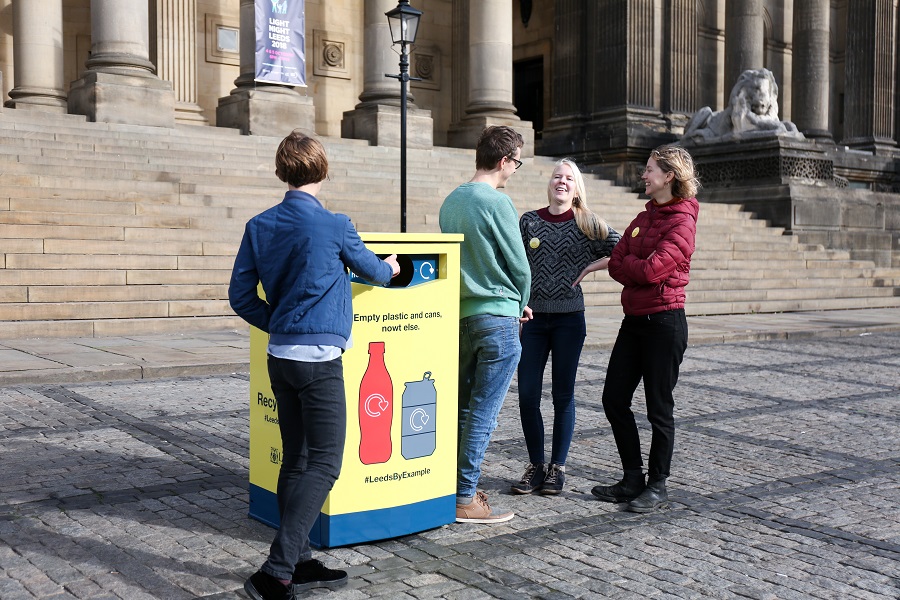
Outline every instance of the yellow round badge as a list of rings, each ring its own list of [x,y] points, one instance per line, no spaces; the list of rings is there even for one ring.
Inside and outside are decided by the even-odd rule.
[[[534,249],[538,248],[540,244],[540,240],[538,238],[534,237],[530,240],[529,244],[532,249]]]
[[[637,237],[639,233],[639,227],[635,227],[632,232],[631,236],[633,237]]]

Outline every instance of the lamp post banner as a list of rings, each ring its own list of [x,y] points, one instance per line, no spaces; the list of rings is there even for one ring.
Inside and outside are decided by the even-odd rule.
[[[306,86],[305,55],[305,0],[255,0],[255,80],[264,82],[294,86]]]

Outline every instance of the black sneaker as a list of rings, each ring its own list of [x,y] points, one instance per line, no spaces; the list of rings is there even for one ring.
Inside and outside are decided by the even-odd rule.
[[[251,598],[255,600],[293,600],[294,596],[291,587],[283,584],[276,578],[262,571],[258,571],[247,580],[244,585],[244,589]]]
[[[528,464],[524,473],[521,479],[518,483],[511,486],[511,491],[517,494],[529,494],[536,490],[540,489],[546,475],[543,463],[538,464]]]
[[[546,476],[540,488],[540,495],[555,495],[560,493],[563,487],[565,480],[565,466],[551,463]]]
[[[347,584],[348,578],[346,571],[327,568],[321,561],[315,559],[311,559],[297,564],[293,573],[292,582],[294,586],[294,591],[298,592],[315,588],[326,588],[333,589],[341,587]]]

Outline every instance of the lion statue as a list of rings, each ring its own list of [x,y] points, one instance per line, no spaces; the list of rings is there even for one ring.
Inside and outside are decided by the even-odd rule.
[[[685,129],[681,142],[694,144],[728,140],[759,135],[779,135],[800,138],[804,137],[790,121],[780,121],[778,114],[778,87],[773,74],[767,68],[745,70],[740,76],[732,89],[728,107],[722,111],[714,112],[707,106],[700,109],[693,117]]]

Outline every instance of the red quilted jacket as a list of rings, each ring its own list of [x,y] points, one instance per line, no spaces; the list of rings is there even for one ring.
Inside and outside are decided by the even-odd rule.
[[[666,205],[658,206],[650,200],[625,231],[613,251],[608,267],[610,276],[623,285],[621,300],[625,315],[639,316],[685,307],[685,287],[689,282],[690,260],[695,248],[696,224],[699,212],[699,202],[694,198],[674,200]]]

